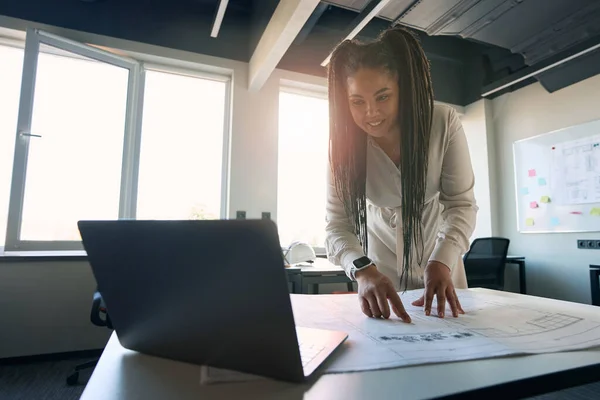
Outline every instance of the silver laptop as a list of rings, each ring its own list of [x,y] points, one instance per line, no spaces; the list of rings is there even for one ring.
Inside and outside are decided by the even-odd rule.
[[[80,221],[78,225],[89,261],[120,343],[126,348],[147,354],[195,364],[222,368],[294,382],[303,382],[310,378],[348,336],[342,332],[295,327],[283,258],[276,225],[268,220],[153,221],[133,220],[111,221]]]

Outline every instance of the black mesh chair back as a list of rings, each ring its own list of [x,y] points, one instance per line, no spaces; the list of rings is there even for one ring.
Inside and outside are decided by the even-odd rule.
[[[498,290],[504,290],[504,274],[508,250],[510,241],[507,238],[493,237],[487,238],[479,238],[474,240],[469,251],[464,255],[464,262],[467,280],[469,287],[481,287]]]

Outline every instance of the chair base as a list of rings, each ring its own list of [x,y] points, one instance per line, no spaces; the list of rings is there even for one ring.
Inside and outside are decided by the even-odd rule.
[[[75,366],[73,372],[67,377],[66,382],[68,386],[74,386],[78,384],[79,384],[79,372],[83,370],[96,368],[95,367],[100,359],[95,359],[97,360],[92,360]]]

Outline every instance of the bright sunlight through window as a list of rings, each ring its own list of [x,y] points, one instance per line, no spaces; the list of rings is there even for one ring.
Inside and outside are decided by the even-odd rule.
[[[128,69],[56,49],[44,44],[40,47],[36,73],[31,133],[25,175],[25,190],[22,206],[20,241],[80,241],[77,221],[83,219],[118,219],[122,187],[122,173],[124,162],[137,168],[138,155],[124,157],[124,143],[129,73]],[[228,82],[222,79],[147,70],[145,79],[136,217],[140,219],[215,219],[221,217],[225,117]],[[24,50],[0,45],[0,175],[0,248],[5,245],[21,84]]]
[[[282,90],[280,94],[279,123],[278,184],[278,202],[277,219],[281,243],[284,247],[294,241],[302,241],[316,247],[324,247],[325,229],[326,173],[328,157],[328,131],[329,127],[327,99],[323,96],[298,94]]]
[[[137,219],[219,219],[221,210],[221,185],[223,158],[223,141],[226,83],[217,81],[154,71],[147,71],[144,99],[144,106],[137,214]]]
[[[123,68],[73,55],[57,55],[44,52],[50,46],[42,46],[38,60],[31,133],[42,136],[30,140],[25,186],[21,234],[21,240],[80,240],[76,222],[81,219],[113,219],[118,217],[127,93],[128,71]]]

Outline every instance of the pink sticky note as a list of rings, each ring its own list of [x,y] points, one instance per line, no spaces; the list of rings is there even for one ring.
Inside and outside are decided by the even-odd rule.
[[[529,177],[535,177],[536,175],[536,170],[534,169],[532,169],[528,171]]]
[[[530,203],[530,208],[538,208],[539,206],[537,202],[535,201],[534,201]]]

